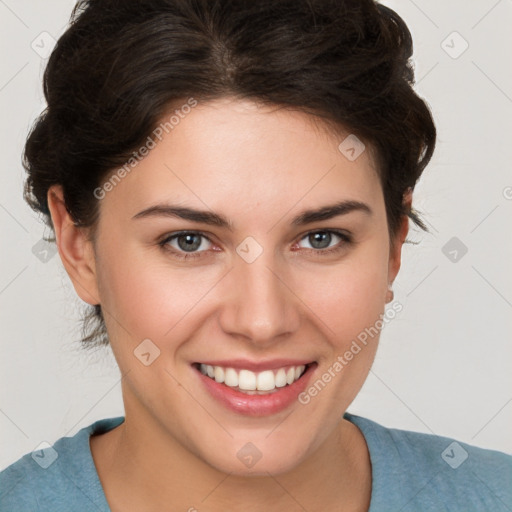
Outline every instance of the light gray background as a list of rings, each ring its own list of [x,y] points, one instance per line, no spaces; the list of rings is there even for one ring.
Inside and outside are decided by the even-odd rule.
[[[395,284],[395,297],[405,309],[384,329],[374,368],[350,411],[371,418],[387,426],[449,436],[472,444],[512,453],[512,385],[510,333],[512,329],[512,243],[510,232],[512,201],[512,142],[512,75],[510,63],[512,8],[511,0],[389,1],[383,2],[398,11],[409,26],[414,37],[417,90],[431,105],[438,130],[438,144],[435,156],[417,187],[415,202],[430,224],[431,235],[413,231],[411,238],[420,244],[405,246],[402,270]],[[0,299],[1,325],[0,468],[4,467],[45,441],[51,443],[101,418],[123,414],[119,372],[108,348],[92,354],[81,351],[78,346],[80,303],[57,255],[44,264],[31,250],[47,231],[22,199],[24,173],[19,160],[29,126],[43,108],[41,81],[45,50],[62,34],[74,3],[70,0],[0,0],[0,32],[2,57],[0,85],[2,165],[0,203],[1,249]],[[464,256],[459,249],[455,263],[441,249],[454,236],[469,249]],[[454,31],[470,45],[463,54],[464,41]]]

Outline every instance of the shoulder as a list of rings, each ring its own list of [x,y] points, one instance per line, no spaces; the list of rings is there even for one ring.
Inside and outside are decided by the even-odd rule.
[[[403,511],[412,510],[484,510],[503,511],[512,510],[512,456],[498,451],[481,448],[441,436],[385,427],[371,420],[346,413],[345,418],[358,426],[364,436],[368,446],[372,467],[373,488],[372,493],[372,505],[381,502],[387,506],[392,505]]]
[[[95,468],[90,449],[89,436],[110,430],[122,422],[125,418],[119,417],[100,420],[80,430],[73,437],[62,437],[52,445],[41,446],[41,448],[26,454],[0,472],[0,512],[17,510],[29,512],[50,510],[54,512],[91,509],[108,510],[102,489]]]

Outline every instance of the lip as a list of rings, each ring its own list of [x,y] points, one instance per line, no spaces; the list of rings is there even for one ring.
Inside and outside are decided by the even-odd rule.
[[[307,362],[299,363],[293,360],[293,365],[307,364],[304,374],[292,384],[279,388],[274,392],[263,395],[249,395],[236,390],[218,382],[200,372],[196,365],[191,366],[194,371],[212,397],[223,406],[237,413],[249,416],[257,417],[273,415],[285,410],[298,400],[298,396],[307,386],[317,366],[316,362]],[[248,366],[245,360],[242,365],[234,365],[235,361],[223,362],[218,361],[202,363],[216,366],[251,369],[259,366],[262,370],[277,368],[290,365],[290,360],[273,360],[272,364],[276,363],[275,367],[269,367],[269,363],[259,363]]]

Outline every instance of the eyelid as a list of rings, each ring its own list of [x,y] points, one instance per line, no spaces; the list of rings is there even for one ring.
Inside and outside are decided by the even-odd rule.
[[[323,227],[319,227],[321,228],[316,228],[307,230],[294,237],[294,240],[300,240],[309,235],[315,233],[322,232],[333,233],[339,236],[344,236],[351,239],[352,235],[351,232],[345,229],[337,228]]]

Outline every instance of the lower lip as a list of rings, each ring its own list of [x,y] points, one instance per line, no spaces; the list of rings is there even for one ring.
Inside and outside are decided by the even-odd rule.
[[[290,385],[285,386],[271,393],[263,395],[250,395],[243,393],[223,384],[217,382],[213,379],[201,373],[198,369],[194,368],[195,371],[201,379],[209,393],[222,404],[231,410],[244,415],[253,416],[266,416],[278,413],[290,407],[293,403],[297,401],[299,395],[306,387],[317,364],[313,364],[308,366],[304,374],[296,381]]]

